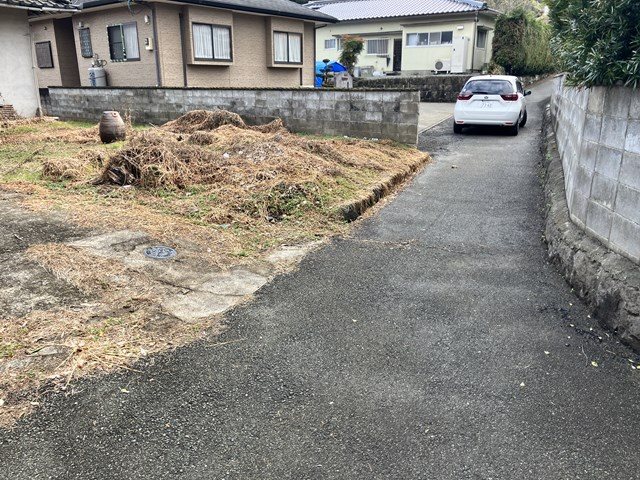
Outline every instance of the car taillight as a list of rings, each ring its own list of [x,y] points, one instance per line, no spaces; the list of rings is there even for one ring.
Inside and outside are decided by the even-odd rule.
[[[458,100],[469,100],[474,95],[471,93],[461,92],[457,97]]]
[[[503,100],[508,101],[517,101],[518,99],[519,98],[517,93],[512,93],[510,94],[502,94],[501,97]]]

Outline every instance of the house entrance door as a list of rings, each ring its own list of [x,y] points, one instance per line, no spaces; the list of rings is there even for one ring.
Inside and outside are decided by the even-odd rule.
[[[393,71],[397,72],[401,71],[402,55],[402,39],[393,39]]]

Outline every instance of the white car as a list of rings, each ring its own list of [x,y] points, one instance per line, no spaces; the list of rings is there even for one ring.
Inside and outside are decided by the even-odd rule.
[[[512,135],[517,135],[520,127],[525,126],[527,119],[526,102],[525,97],[531,94],[531,91],[525,91],[521,81],[515,76],[484,75],[473,77],[469,79],[458,96],[454,111],[454,121],[453,128],[455,133],[462,133],[463,127],[474,125],[489,125],[506,127]]]

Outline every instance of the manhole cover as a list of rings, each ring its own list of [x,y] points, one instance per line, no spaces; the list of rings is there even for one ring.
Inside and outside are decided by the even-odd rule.
[[[175,249],[165,246],[154,246],[144,249],[144,255],[149,258],[156,259],[167,259],[175,257],[177,253]]]

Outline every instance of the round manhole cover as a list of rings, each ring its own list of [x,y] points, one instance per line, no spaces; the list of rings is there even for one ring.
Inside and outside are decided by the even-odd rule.
[[[177,253],[175,249],[165,246],[154,246],[144,249],[144,255],[149,258],[154,259],[169,259],[175,257]]]

